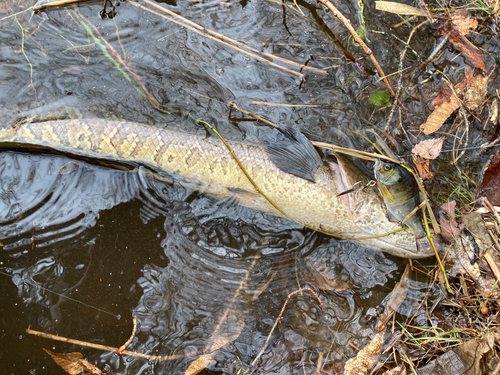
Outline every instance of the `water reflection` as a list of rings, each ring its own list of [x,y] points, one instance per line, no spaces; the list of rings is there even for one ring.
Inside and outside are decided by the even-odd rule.
[[[167,355],[203,350],[209,347],[214,332],[227,332],[236,327],[243,327],[239,337],[218,352],[212,370],[231,372],[249,365],[262,348],[288,294],[301,287],[309,287],[318,292],[324,307],[308,292],[292,297],[283,318],[283,323],[273,334],[258,371],[262,373],[291,371],[300,362],[313,370],[319,352],[332,347],[330,360],[342,361],[350,353],[346,343],[369,337],[372,332],[369,322],[359,321],[365,309],[358,301],[371,296],[371,288],[385,284],[396,266],[382,254],[314,233],[286,220],[239,206],[230,200],[218,202],[182,186],[169,184],[141,168],[134,171],[117,170],[57,155],[33,154],[11,151],[0,153],[1,203],[2,270],[9,274],[25,307],[31,313],[24,322],[39,329],[81,339],[96,340],[119,346],[131,329],[131,316],[138,320],[137,335],[128,349],[148,354]],[[183,372],[194,358],[145,365],[143,359],[127,358],[116,359],[108,354],[91,353],[88,357],[97,363],[106,363],[115,373],[129,374],[147,371],[175,373]],[[318,276],[341,281],[342,288],[322,288]]]

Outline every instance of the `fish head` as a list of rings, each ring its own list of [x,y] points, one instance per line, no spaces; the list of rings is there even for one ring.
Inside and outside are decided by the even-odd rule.
[[[386,214],[387,210],[384,199],[378,188],[368,187],[358,192],[346,194],[336,199],[343,199],[345,204],[349,206],[353,221],[356,227],[351,233],[345,233],[345,236],[350,236],[358,238],[382,235],[401,228],[400,225],[389,220]],[[405,258],[425,258],[433,255],[432,249],[422,254],[418,252],[415,235],[409,230],[405,230],[385,236],[369,239],[352,240],[357,244]],[[362,187],[369,184],[371,179],[349,160],[341,155],[337,155],[334,161],[327,162],[337,175],[340,192],[345,191],[354,187]],[[439,239],[436,238],[435,243],[439,244]],[[383,167],[382,163],[378,164]]]
[[[397,164],[379,159],[377,159],[374,165],[374,172],[377,180],[380,184],[387,185],[393,185],[402,181],[403,175],[403,168]]]

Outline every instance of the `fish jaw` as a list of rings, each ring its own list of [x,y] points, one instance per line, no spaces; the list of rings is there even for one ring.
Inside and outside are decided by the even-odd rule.
[[[365,237],[384,234],[401,228],[400,224],[389,221],[386,214],[387,210],[383,197],[379,193],[377,188],[367,188],[359,193],[357,200],[354,193],[344,195],[349,199],[349,207],[353,216],[353,220],[361,232],[361,234],[356,234],[356,237]],[[362,240],[352,240],[357,244],[388,253],[399,257],[416,259],[429,257],[434,254],[432,250],[425,247],[425,252],[421,253],[417,247],[416,238],[411,230],[406,230],[377,238]],[[352,163],[347,159],[341,156],[336,156],[338,165],[330,167],[340,173],[339,181],[341,181],[343,190],[351,189],[354,184],[361,187],[369,183],[370,178],[363,173]],[[438,238],[434,242],[439,243]]]

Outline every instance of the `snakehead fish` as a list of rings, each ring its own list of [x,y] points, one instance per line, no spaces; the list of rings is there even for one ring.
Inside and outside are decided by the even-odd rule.
[[[424,258],[432,253],[418,253],[413,234],[407,230],[379,238],[358,240],[357,238],[386,233],[400,227],[386,218],[384,201],[375,190],[363,192],[355,199],[354,194],[338,195],[358,182],[364,185],[371,180],[349,161],[341,157],[328,156],[325,160],[321,159],[317,151],[302,133],[290,129],[281,131],[271,128],[258,129],[260,142],[252,143],[231,142],[230,146],[245,169],[259,188],[282,212],[277,211],[251,184],[223,143],[215,136],[200,136],[131,122],[97,119],[63,120],[21,124],[14,127],[0,127],[0,144],[9,147],[27,145],[41,146],[74,155],[150,167],[164,175],[175,176],[174,180],[194,188],[217,199],[233,197],[242,205],[287,218],[305,226],[334,235],[353,238],[353,242],[377,250],[408,258]]]
[[[400,222],[404,220],[420,203],[420,194],[418,186],[411,173],[403,167],[397,164],[378,159],[375,163],[374,169],[378,187],[384,199],[390,218]],[[425,253],[432,249],[421,220],[421,213],[416,211],[405,223],[415,235],[417,248],[419,253]]]

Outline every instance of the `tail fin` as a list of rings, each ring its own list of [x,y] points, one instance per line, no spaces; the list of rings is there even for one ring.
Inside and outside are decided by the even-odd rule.
[[[428,238],[427,237],[423,237],[421,238],[417,238],[416,241],[417,250],[419,254],[423,254],[431,250],[432,248],[431,244]]]

